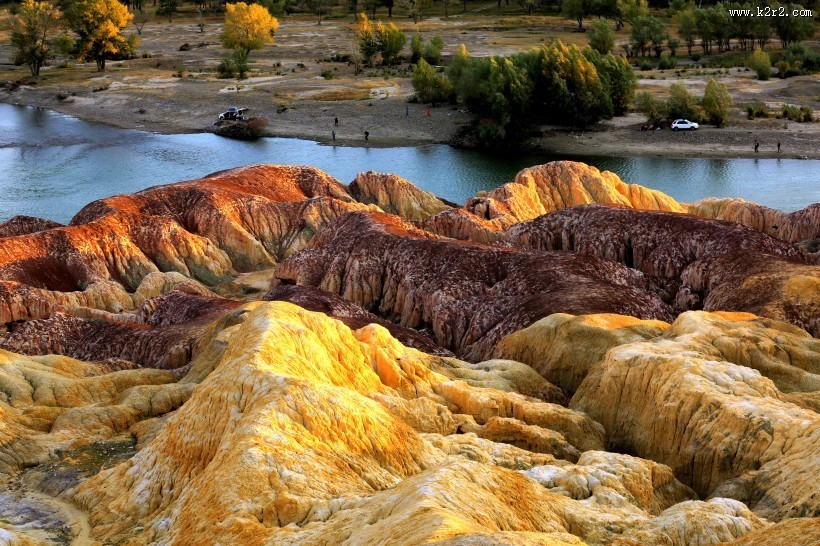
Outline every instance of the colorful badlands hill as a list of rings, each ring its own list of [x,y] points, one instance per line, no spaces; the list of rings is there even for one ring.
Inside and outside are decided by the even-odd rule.
[[[690,205],[579,163],[559,162],[524,170],[511,182],[460,207],[434,197],[393,174],[362,173],[348,186],[313,168],[268,165],[243,168],[90,203],[67,226],[20,216],[0,225],[0,451],[0,544],[317,544],[560,545],[817,544],[820,532],[820,256],[808,252],[820,237],[820,204],[789,215],[739,200],[706,200]]]

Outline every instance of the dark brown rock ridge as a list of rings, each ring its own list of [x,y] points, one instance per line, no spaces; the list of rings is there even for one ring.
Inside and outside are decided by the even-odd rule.
[[[62,226],[62,224],[46,219],[28,216],[20,215],[11,218],[5,222],[0,223],[0,238],[33,233]]]
[[[820,308],[820,268],[806,263],[805,255],[784,242],[736,223],[703,219],[688,215],[654,211],[635,210],[597,205],[586,205],[550,213],[533,220],[517,224],[498,237],[505,242],[539,251],[566,250],[595,256],[624,264],[656,280],[659,293],[680,312],[693,309],[745,311],[794,323],[817,335],[820,329],[816,323]]]
[[[201,331],[218,316],[236,307],[241,303],[212,296],[205,296],[178,291],[174,291],[166,295],[146,300],[140,308],[139,322],[120,322],[83,319],[59,313],[45,319],[31,320],[16,326],[0,345],[0,349],[28,355],[40,355],[57,354],[88,361],[126,360],[142,367],[166,369],[176,369],[186,366],[190,362],[193,342]]]
[[[590,256],[566,252],[537,252],[492,247],[446,239],[414,227],[395,216],[381,213],[351,213],[342,217],[315,237],[310,248],[293,255],[281,264],[276,274],[277,280],[317,288],[337,294],[405,327],[432,330],[437,343],[470,360],[479,360],[489,357],[497,341],[507,334],[554,312],[574,313],[614,312],[647,318],[671,319],[672,308],[650,291],[643,275],[620,264]]]

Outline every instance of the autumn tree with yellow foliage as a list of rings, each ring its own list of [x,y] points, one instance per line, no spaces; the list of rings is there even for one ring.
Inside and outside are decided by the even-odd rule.
[[[123,34],[123,29],[131,23],[133,16],[124,5],[116,0],[82,0],[72,4],[66,14],[69,26],[79,37],[74,47],[74,55],[80,60],[93,59],[96,63],[98,71],[104,71],[106,59],[125,55],[134,51],[137,43],[137,37],[126,38]]]
[[[274,34],[279,26],[278,20],[270,14],[266,8],[258,4],[247,4],[243,2],[239,2],[232,4],[226,4],[226,10],[225,23],[221,38],[224,48],[233,49],[246,58],[250,51],[263,48],[266,43],[272,43]]]
[[[14,58],[15,63],[24,64],[28,66],[33,77],[38,77],[42,66],[53,56],[52,49],[57,31],[61,25],[61,11],[49,2],[38,2],[34,0],[23,0],[12,22],[11,45],[15,49]]]

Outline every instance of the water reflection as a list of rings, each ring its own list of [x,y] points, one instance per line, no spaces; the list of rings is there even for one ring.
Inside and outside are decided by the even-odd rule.
[[[133,192],[154,185],[201,177],[211,172],[254,163],[284,163],[316,166],[344,182],[350,182],[358,172],[369,170],[393,172],[451,201],[462,202],[481,190],[488,190],[513,179],[521,168],[558,159],[574,159],[543,153],[511,157],[492,157],[473,150],[461,150],[441,145],[384,149],[327,146],[296,139],[265,139],[253,142],[230,141],[209,134],[159,135],[136,131],[126,131],[84,122],[46,110],[0,105],[0,222],[16,214],[29,214],[66,222],[86,203],[112,194]],[[740,197],[790,212],[820,200],[820,162],[785,159],[695,159],[644,157],[585,157],[583,161],[618,174],[623,180],[659,189],[682,201],[693,201],[707,196]]]

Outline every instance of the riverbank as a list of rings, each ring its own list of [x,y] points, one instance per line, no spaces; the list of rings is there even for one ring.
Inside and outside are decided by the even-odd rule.
[[[158,97],[154,94],[135,91],[111,90],[86,94],[73,90],[66,98],[47,87],[21,87],[15,91],[0,93],[0,101],[20,105],[43,107],[87,121],[97,122],[125,129],[134,129],[163,134],[177,134],[209,132],[220,109],[235,104],[250,108],[250,114],[269,119],[266,136],[298,138],[345,146],[395,147],[439,143],[454,144],[459,133],[471,120],[470,113],[451,107],[431,108],[429,118],[426,114],[427,105],[407,103],[407,95],[372,100],[310,101],[283,108],[270,105],[269,97],[248,91],[217,104],[188,89]],[[528,142],[528,149],[582,157],[600,155],[721,158],[799,158],[820,159],[820,123],[801,124],[780,120],[757,120],[718,129],[706,126],[695,132],[639,131],[643,118],[639,113],[606,121],[583,131],[557,127],[544,127],[541,135]],[[753,147],[755,139],[761,143],[759,152],[755,154]],[[781,154],[777,153],[777,142],[781,143]],[[369,133],[368,141],[363,138],[365,130]],[[334,125],[334,118],[339,118],[339,126]]]

